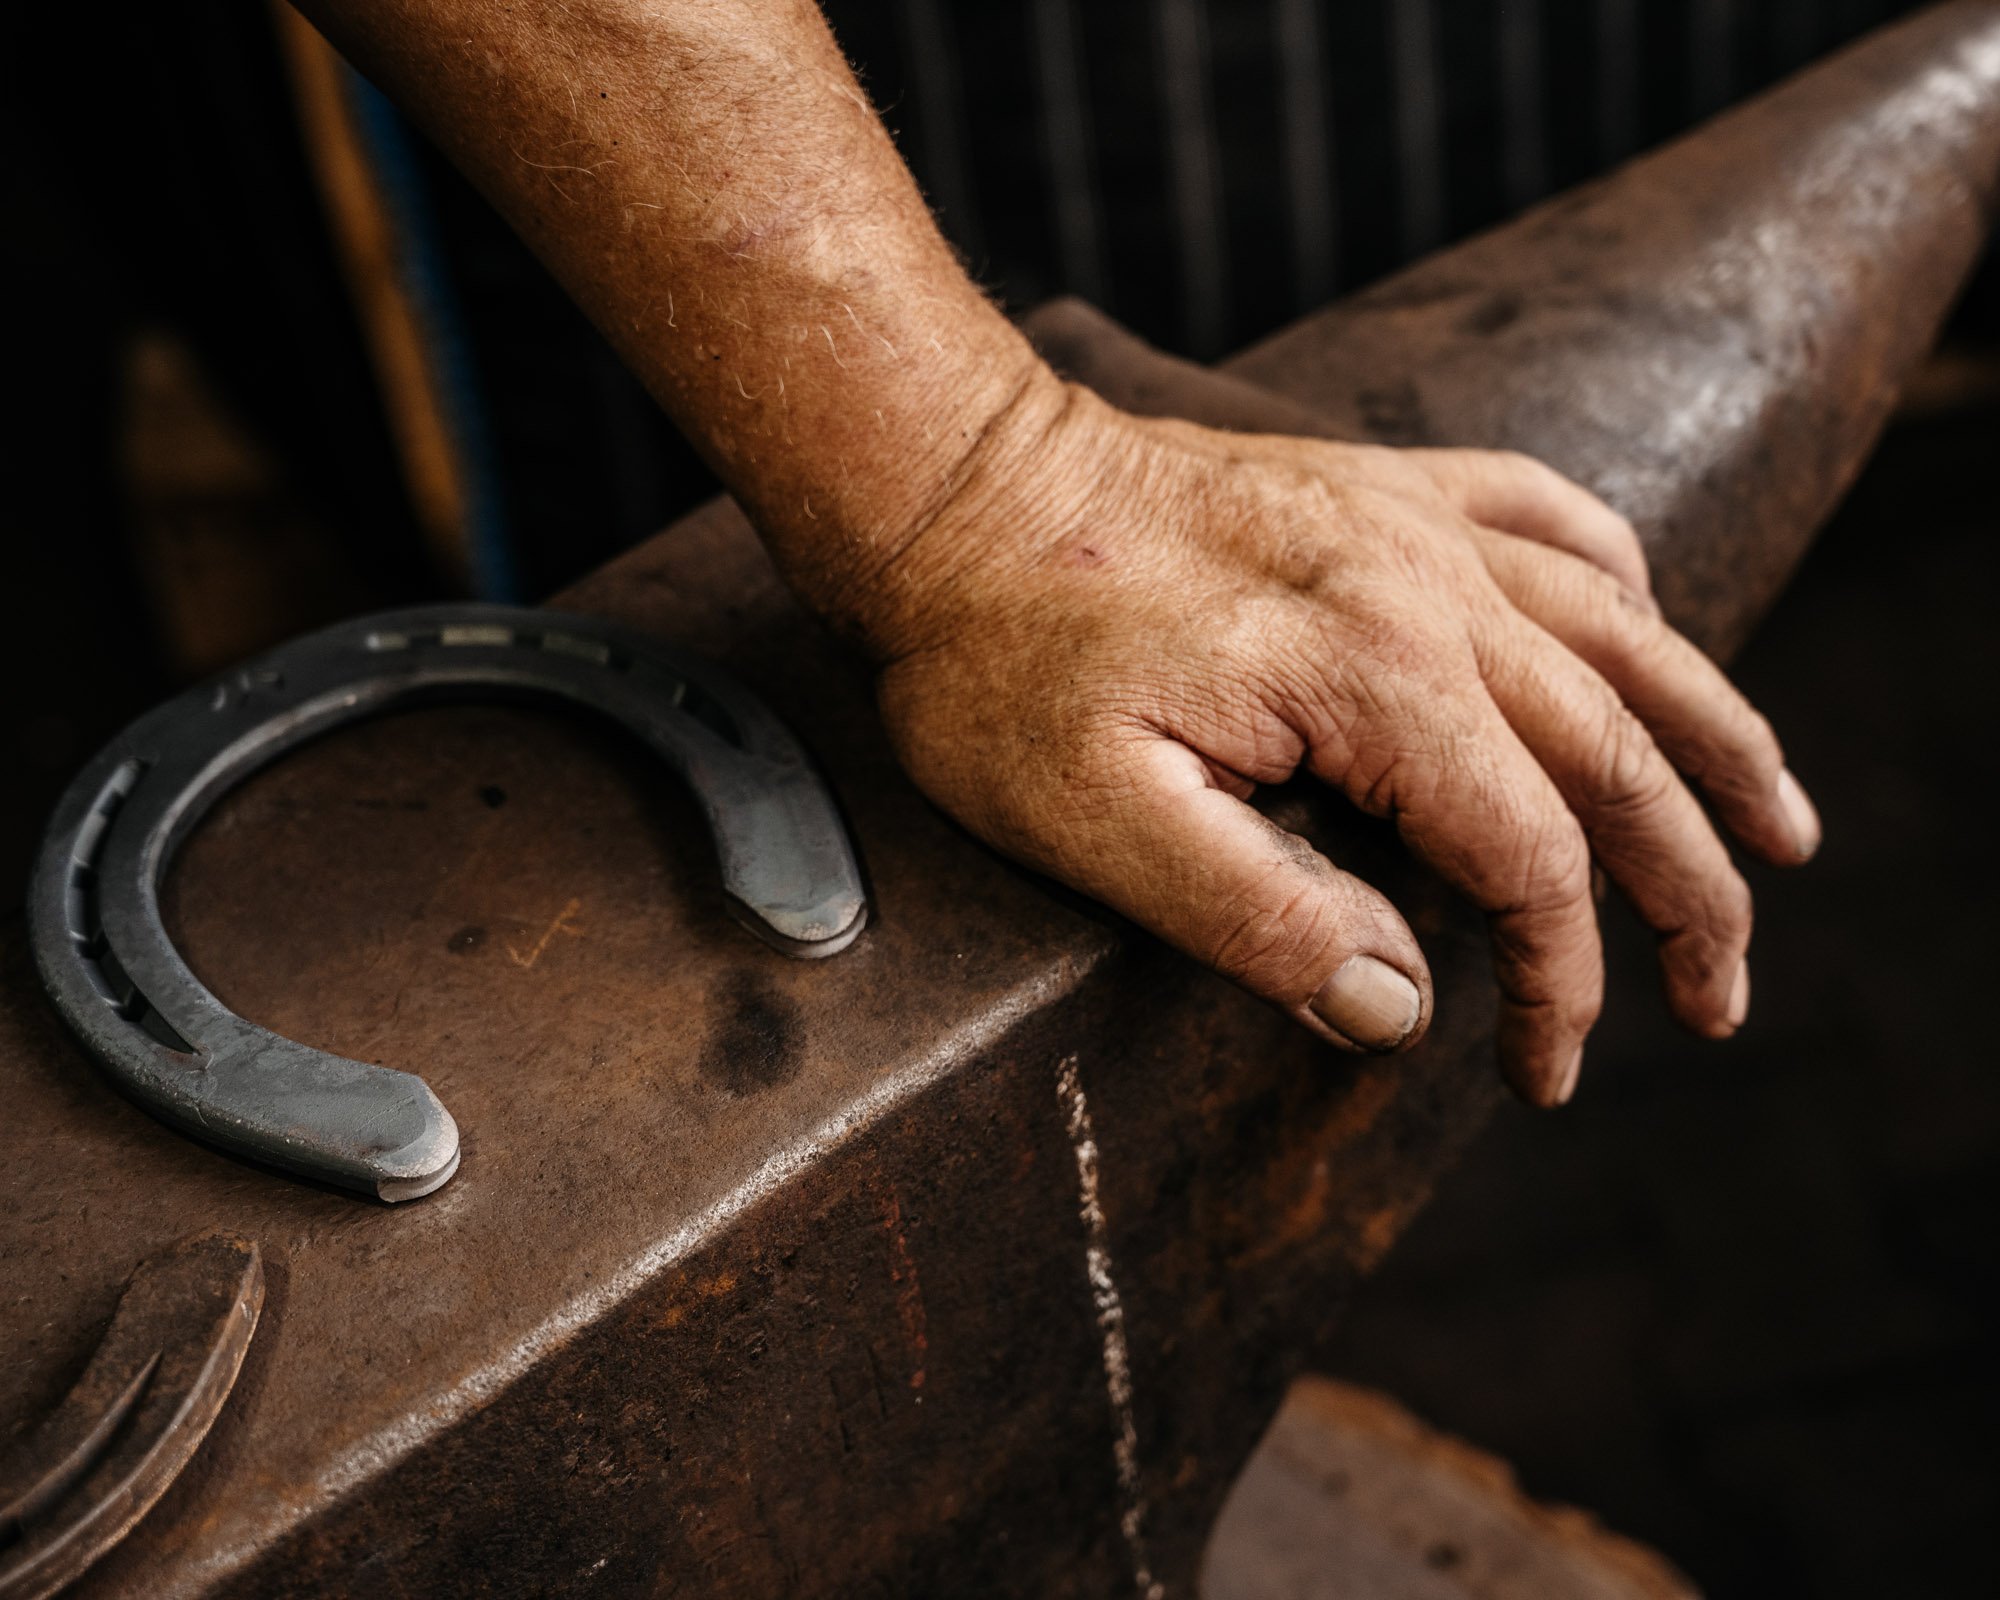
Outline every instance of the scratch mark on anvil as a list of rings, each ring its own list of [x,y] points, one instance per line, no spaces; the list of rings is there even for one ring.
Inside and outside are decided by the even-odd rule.
[[[926,1314],[918,1272],[908,1245],[903,1223],[900,1197],[892,1185],[885,1185],[881,1209],[883,1226],[890,1243],[892,1253],[890,1276],[895,1288],[898,1314],[905,1338],[915,1360],[909,1383],[911,1389],[920,1390],[925,1383],[928,1345]]]
[[[1099,1199],[1099,1162],[1093,1127],[1078,1071],[1078,1058],[1073,1055],[1060,1062],[1057,1078],[1057,1095],[1074,1153],[1078,1173],[1079,1213],[1086,1232],[1085,1265],[1101,1336],[1108,1402],[1112,1413],[1114,1466],[1122,1505],[1120,1525],[1131,1558],[1135,1585],[1143,1600],[1163,1600],[1165,1588],[1151,1573],[1144,1531],[1148,1508],[1140,1469],[1129,1356],[1122,1302],[1113,1277],[1106,1220]]]
[[[532,948],[525,955],[509,943],[506,947],[510,959],[523,969],[533,968],[558,932],[580,936],[583,931],[571,921],[580,908],[580,900],[572,898],[565,905]]]

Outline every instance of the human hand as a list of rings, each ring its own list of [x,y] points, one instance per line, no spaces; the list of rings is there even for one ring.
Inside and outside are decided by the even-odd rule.
[[[1388,902],[1243,803],[1301,766],[1396,825],[1416,852],[1490,913],[1504,1004],[1498,1043],[1507,1075],[1532,1100],[1566,1099],[1602,987],[1590,868],[1592,852],[1657,930],[1672,1007],[1698,1032],[1726,1035],[1746,1008],[1750,898],[1676,764],[1747,844],[1776,861],[1809,856],[1819,827],[1761,718],[1650,609],[1632,530],[1579,488],[1515,456],[1361,448],[1136,419],[1060,382],[964,273],[816,10],[779,0],[518,10],[451,0],[410,8],[308,0],[339,45],[425,122],[577,296],[737,495],[800,594],[877,652],[886,722],[911,773],[933,798],[987,840],[1101,899],[1340,1044],[1387,1050],[1421,1035],[1432,1001],[1416,940]]]
[[[1569,1099],[1604,980],[1592,885],[1593,856],[1657,933],[1669,1005],[1692,1031],[1726,1038],[1747,1010],[1751,896],[1682,772],[1742,842],[1774,863],[1803,862],[1818,845],[1819,822],[1765,722],[1698,650],[1660,620],[1632,528],[1587,492],[1525,457],[1490,452],[1405,450],[1227,433],[1131,416],[1052,378],[1026,392],[979,444],[959,489],[885,563],[824,598],[881,656],[884,719],[908,771],[933,800],[994,846],[1098,898],[1341,1046],[1389,1051],[1421,1037],[1434,1002],[1417,940],[1388,900],[1244,803],[1303,767],[1368,813],[1391,818],[1414,851],[1488,914],[1503,1001],[1497,1043],[1507,1081],[1536,1104]]]

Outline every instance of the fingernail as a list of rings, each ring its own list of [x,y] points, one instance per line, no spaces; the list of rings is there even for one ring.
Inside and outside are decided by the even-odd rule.
[[[1727,1005],[1727,1019],[1732,1029],[1740,1028],[1747,1017],[1750,1000],[1750,977],[1747,959],[1740,963],[1734,978]]]
[[[1381,1051],[1393,1049],[1407,1038],[1417,1025],[1421,1010],[1421,997],[1413,981],[1392,966],[1372,956],[1359,953],[1349,958],[1322,986],[1310,1001],[1310,1009],[1323,1021],[1362,1048]]]
[[[1566,1104],[1571,1100],[1577,1086],[1583,1055],[1583,1047],[1579,1046],[1571,1057],[1557,1090],[1555,1101],[1556,1106]]]
[[[1818,850],[1822,837],[1821,822],[1816,809],[1798,781],[1787,768],[1780,772],[1777,784],[1777,798],[1800,860],[1808,859]]]

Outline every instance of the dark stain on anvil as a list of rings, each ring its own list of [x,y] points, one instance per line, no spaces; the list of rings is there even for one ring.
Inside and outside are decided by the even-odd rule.
[[[1367,428],[1379,441],[1404,446],[1424,445],[1430,441],[1431,428],[1415,383],[1404,378],[1388,386],[1364,389],[1356,397],[1356,403]]]
[[[1484,296],[1460,319],[1459,328],[1466,334],[1477,336],[1490,336],[1502,331],[1519,320],[1525,310],[1521,296],[1505,291]]]
[[[718,1015],[712,1022],[698,1065],[703,1078],[735,1094],[750,1094],[786,1083],[797,1075],[803,1062],[799,1044],[799,1009],[752,970],[732,974],[719,998]]]

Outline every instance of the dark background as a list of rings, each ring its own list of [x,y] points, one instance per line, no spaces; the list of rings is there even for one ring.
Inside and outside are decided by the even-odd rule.
[[[1560,1117],[1506,1117],[1389,1263],[1328,1361],[1515,1462],[1531,1491],[1577,1501],[1668,1552],[1716,1595],[1952,1595],[1988,1592],[1997,1482],[2000,1091],[1980,1010],[1991,968],[1994,647],[1988,569],[1998,296],[1982,279],[1947,338],[1950,351],[1740,669],[1826,811],[1827,850],[1805,875],[1760,879],[1755,1011],[1725,1050],[1682,1042],[1652,993],[1643,942],[1614,929],[1612,997],[1578,1104]],[[455,592],[421,540],[309,167],[267,10],[197,0],[176,7],[50,8],[8,22],[4,255],[15,409],[3,458],[0,581],[10,602],[0,664],[0,903],[13,904],[42,815],[96,741],[193,673],[339,613]],[[974,273],[1012,308],[1079,291],[1167,349],[1210,357],[1688,126],[1906,6],[1851,0],[1208,0],[840,0],[834,24]],[[713,492],[707,473],[536,265],[459,180],[413,140],[408,164],[468,373],[506,598],[537,599]]]

